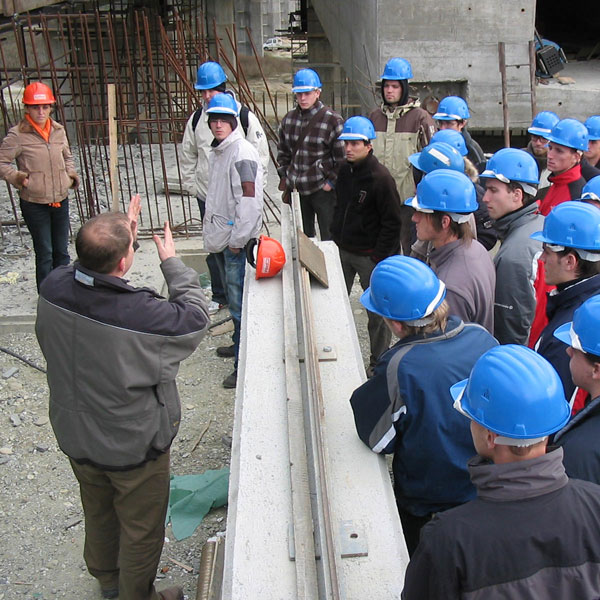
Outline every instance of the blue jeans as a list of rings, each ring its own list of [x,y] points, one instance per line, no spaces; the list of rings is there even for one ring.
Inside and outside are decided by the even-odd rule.
[[[212,300],[220,304],[227,304],[227,300],[222,278],[220,272],[215,255],[211,253],[209,253],[206,259],[207,269],[208,267],[211,282]],[[205,211],[205,201],[200,198],[197,198],[199,208],[202,219],[204,219]]]
[[[38,204],[20,199],[21,212],[32,238],[35,255],[36,273],[36,282],[38,290],[44,278],[56,267],[69,264],[70,260],[68,252],[69,226],[69,213],[68,198],[62,201],[60,207],[52,207],[47,204]]]
[[[246,260],[246,254],[243,248],[238,254],[233,253],[229,248],[225,248],[221,253],[214,254],[221,274],[222,280],[225,281],[225,289],[230,312],[234,326],[234,331],[232,340],[235,347],[235,367],[237,370],[238,360],[241,323],[241,317]]]

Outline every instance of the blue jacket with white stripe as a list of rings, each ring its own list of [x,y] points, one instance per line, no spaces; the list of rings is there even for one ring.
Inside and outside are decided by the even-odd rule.
[[[373,377],[355,390],[350,400],[359,437],[374,451],[380,453],[394,453],[393,466],[395,492],[398,505],[415,516],[422,516],[447,509],[475,498],[475,490],[469,479],[466,463],[475,453],[470,431],[469,420],[455,410],[449,388],[455,383],[468,377],[475,362],[487,350],[497,345],[497,340],[478,324],[465,324],[456,317],[450,317],[445,330],[426,335],[412,336],[402,339],[380,358]]]

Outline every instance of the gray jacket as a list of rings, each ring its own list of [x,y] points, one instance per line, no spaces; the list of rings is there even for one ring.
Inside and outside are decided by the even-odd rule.
[[[175,380],[180,362],[194,351],[207,329],[209,321],[207,302],[199,285],[197,273],[176,258],[169,258],[160,265],[170,292],[168,302],[148,288],[132,288],[123,279],[90,271],[77,264],[57,268],[45,279],[40,289],[36,327],[37,338],[47,362],[51,423],[61,450],[77,462],[90,463],[104,469],[123,470],[133,468],[167,450],[178,431],[180,419],[180,404]]]
[[[518,462],[494,465],[477,456],[469,462],[471,479],[477,489],[478,499],[461,506],[438,514],[422,529],[420,542],[407,569],[402,599],[407,600],[534,600],[554,598],[591,600],[600,597],[600,485],[568,478],[562,463],[563,449],[557,449],[540,457]]]
[[[496,278],[494,266],[488,253],[478,241],[474,240],[469,243],[464,243],[460,240],[456,240],[430,252],[429,259],[430,265],[439,278],[445,283],[447,289],[446,300],[449,304],[450,314],[458,316],[465,322],[480,324],[493,334],[494,328],[494,297]]]
[[[495,226],[502,244],[494,259],[496,270],[496,283],[494,321],[494,335],[501,344],[527,344],[531,326],[535,314],[536,300],[534,285],[537,273],[538,259],[542,250],[541,242],[531,239],[530,234],[543,229],[544,218],[537,211],[537,204],[533,203],[495,221]]]

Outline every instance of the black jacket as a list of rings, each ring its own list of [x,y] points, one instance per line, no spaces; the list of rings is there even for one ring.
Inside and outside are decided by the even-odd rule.
[[[372,152],[364,159],[357,163],[346,162],[340,169],[335,190],[337,198],[331,229],[332,237],[339,247],[349,252],[362,255],[369,255],[376,262],[399,252],[401,222],[400,217],[400,201],[395,182],[387,168],[381,164]]]
[[[478,457],[469,462],[470,477],[478,490],[478,499],[459,507],[440,513],[423,528],[419,545],[407,569],[404,589],[402,595],[403,600],[480,600],[597,599],[600,595],[600,487],[592,483],[567,478],[561,459],[563,454],[560,448],[538,458],[503,464],[491,464]]]
[[[559,373],[564,387],[567,400],[571,397],[575,388],[571,378],[569,367],[570,358],[566,353],[567,346],[553,335],[555,330],[560,326],[572,320],[574,311],[586,300],[600,292],[600,275],[595,275],[568,287],[558,292],[551,292],[548,296],[546,311],[548,322],[541,335],[536,345],[536,351],[549,361]]]
[[[567,474],[571,477],[600,484],[600,449],[598,443],[600,431],[600,397],[595,397],[581,411],[577,413],[565,427],[554,435],[554,444],[562,447],[564,452],[564,463]]]

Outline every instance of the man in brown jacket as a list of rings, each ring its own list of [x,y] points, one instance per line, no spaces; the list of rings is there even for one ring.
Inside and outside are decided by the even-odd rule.
[[[425,109],[421,108],[418,98],[409,97],[408,80],[413,77],[411,65],[405,58],[392,58],[387,63],[381,78],[381,90],[383,102],[380,107],[372,111],[369,115],[377,133],[377,137],[373,142],[373,152],[380,162],[387,167],[394,178],[402,202],[415,195],[415,182],[412,168],[407,158],[412,154],[418,152],[427,146],[435,130],[433,119]],[[401,249],[403,254],[409,255],[411,242],[411,223],[412,209],[403,205],[401,209],[402,220],[401,235]]]

